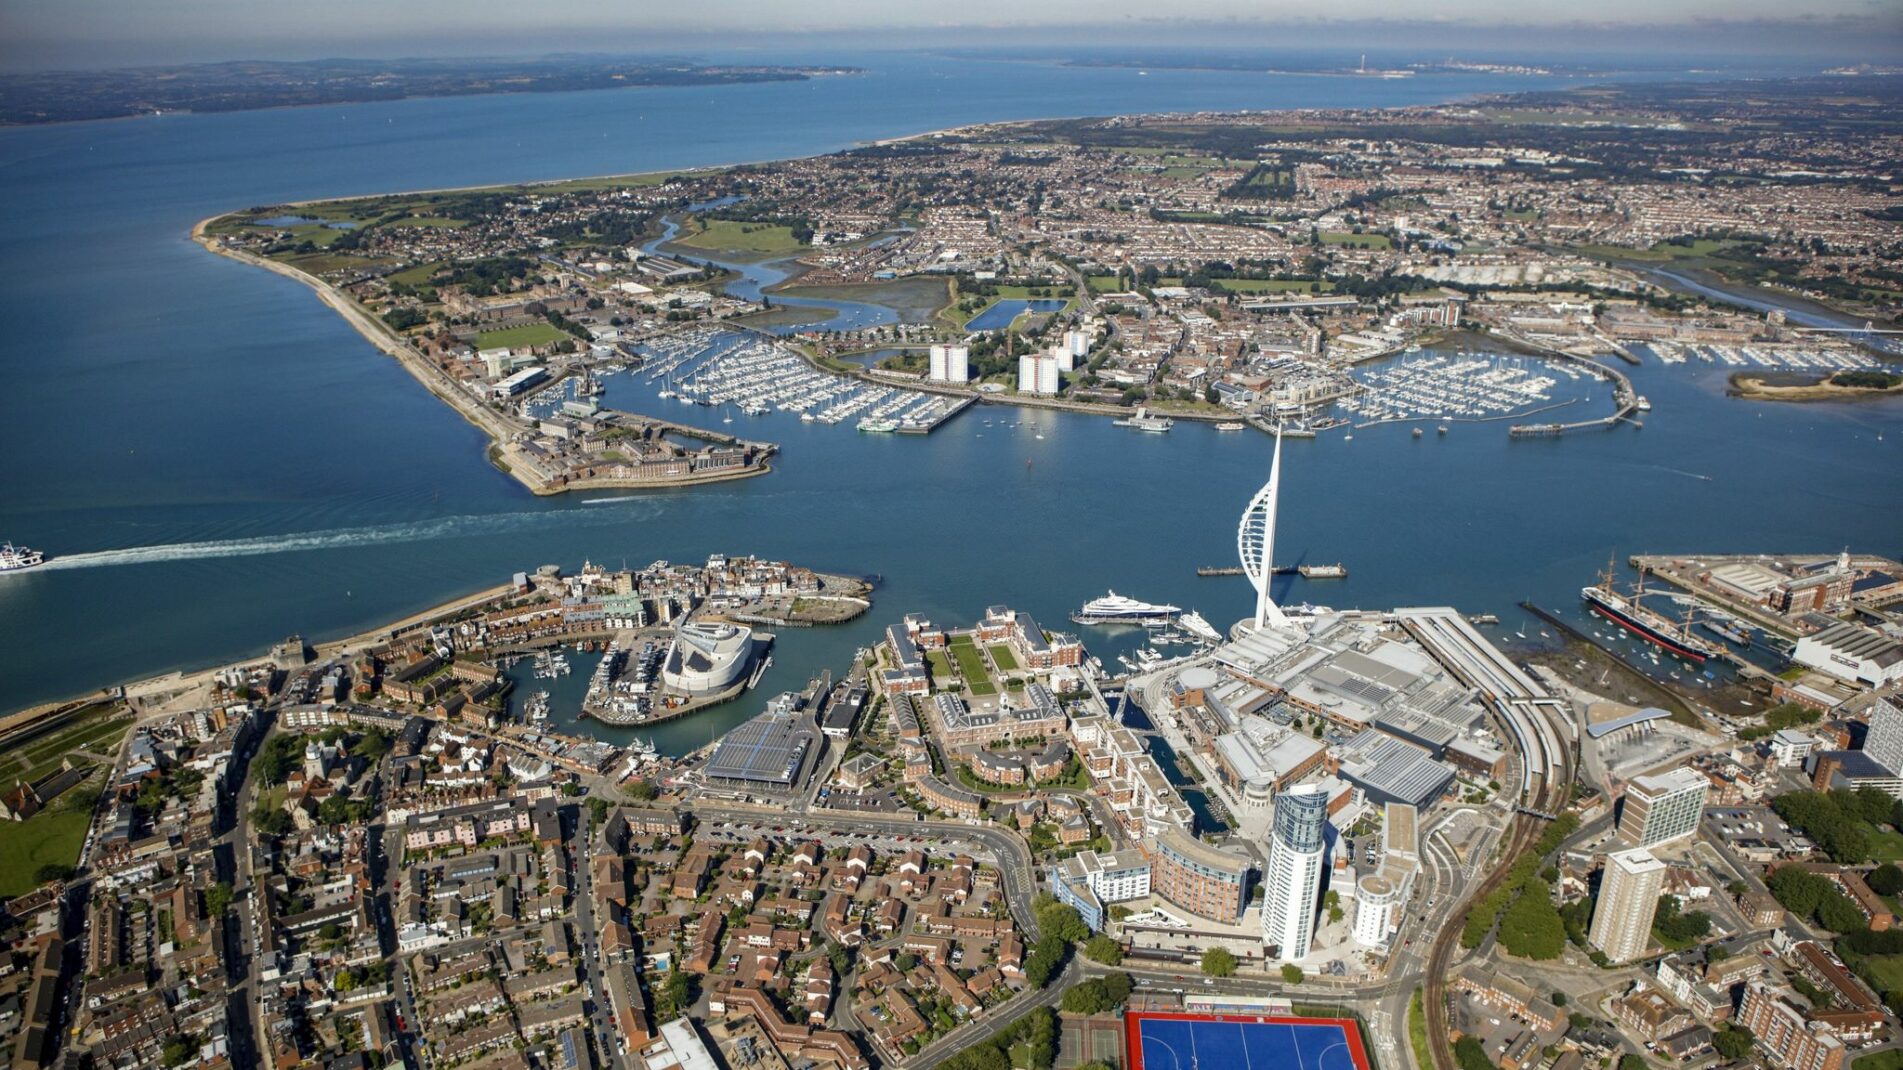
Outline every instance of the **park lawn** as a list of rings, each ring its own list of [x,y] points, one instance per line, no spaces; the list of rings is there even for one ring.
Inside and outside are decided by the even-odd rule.
[[[1872,860],[1878,862],[1890,862],[1903,861],[1903,834],[1895,830],[1872,827],[1869,834]]]
[[[0,822],[0,898],[12,898],[32,890],[36,885],[36,875],[41,867],[50,864],[73,866],[90,824],[91,814],[87,809],[67,810],[55,803],[53,807],[24,822]]]
[[[926,657],[931,675],[935,681],[943,682],[951,679],[953,675],[952,663],[947,654],[941,650],[926,651]]]
[[[1007,646],[1001,644],[988,647],[989,652],[995,664],[1004,672],[1014,672],[1018,670],[1019,665],[1011,649]]]
[[[548,323],[532,323],[514,327],[481,332],[478,336],[478,349],[487,349],[501,347],[540,346],[554,343],[570,336]]]
[[[1876,955],[1872,956],[1858,956],[1853,969],[1881,992],[1891,992],[1903,990],[1903,955]]]
[[[1408,1036],[1417,1066],[1424,1067],[1433,1065],[1429,1045],[1421,989],[1416,989],[1410,1000],[1408,1014]]]
[[[970,637],[962,637],[949,643],[949,651],[968,687],[974,695],[993,695],[997,693],[996,686],[992,682],[982,656]]]
[[[1352,232],[1334,231],[1322,231],[1319,236],[1324,244],[1348,247],[1379,249],[1390,249],[1392,245],[1391,239],[1385,235],[1367,233],[1357,234]]]
[[[786,225],[721,219],[702,219],[698,230],[691,234],[675,238],[671,244],[704,250],[764,256],[794,253],[809,248],[794,237],[793,230]]]
[[[320,275],[335,271],[350,270],[367,272],[390,266],[391,261],[383,258],[363,257],[319,252],[321,253],[281,255],[273,257],[288,265],[312,275]]]
[[[720,173],[719,169],[700,171],[671,171],[571,180],[545,186],[529,187],[536,189],[548,189],[565,192],[582,192],[594,190],[611,190],[625,188],[642,188],[660,185],[673,178],[689,176],[706,177]]]
[[[1254,279],[1218,279],[1212,281],[1216,288],[1231,292],[1246,293],[1311,293],[1332,291],[1335,284],[1326,280],[1276,280]]]
[[[1873,1052],[1856,1058],[1852,1064],[1852,1070],[1903,1070],[1903,1050],[1889,1049],[1883,1051]]]
[[[1088,288],[1094,293],[1117,292],[1121,290],[1120,277],[1113,275],[1093,275],[1086,278]]]
[[[428,284],[435,272],[445,266],[444,262],[438,261],[416,265],[388,276],[387,281],[404,285],[419,286]]]

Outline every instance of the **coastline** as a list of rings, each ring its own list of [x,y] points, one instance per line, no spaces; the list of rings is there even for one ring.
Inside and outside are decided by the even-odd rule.
[[[1727,395],[1744,400],[1795,403],[1831,402],[1863,402],[1903,396],[1903,383],[1886,388],[1833,385],[1828,375],[1810,383],[1781,384],[1770,381],[1765,372],[1734,372],[1727,380]]]
[[[635,480],[594,477],[564,481],[531,478],[523,469],[530,466],[510,464],[514,436],[530,429],[480,403],[436,365],[423,357],[401,336],[328,283],[293,266],[225,247],[206,232],[210,225],[230,214],[225,213],[200,220],[191,230],[192,240],[212,253],[298,281],[314,291],[320,299],[371,344],[396,361],[427,390],[489,438],[483,457],[536,496],[552,496],[579,490],[602,489],[676,488],[760,476],[772,471],[772,465],[764,463],[735,472],[680,478]]]

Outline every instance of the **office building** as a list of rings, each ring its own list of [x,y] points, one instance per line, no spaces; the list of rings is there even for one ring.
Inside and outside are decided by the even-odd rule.
[[[1652,923],[1668,867],[1642,847],[1608,854],[1588,936],[1590,944],[1616,963],[1629,961],[1643,954],[1648,947]]]
[[[1263,916],[1263,941],[1284,962],[1298,960],[1309,954],[1324,862],[1326,839],[1327,791],[1319,785],[1303,785],[1276,795],[1271,839],[1264,883]]]
[[[1690,837],[1696,833],[1710,787],[1709,779],[1694,769],[1681,767],[1660,775],[1635,777],[1628,785],[1621,807],[1618,824],[1619,834],[1623,841],[1637,847],[1650,847]]]

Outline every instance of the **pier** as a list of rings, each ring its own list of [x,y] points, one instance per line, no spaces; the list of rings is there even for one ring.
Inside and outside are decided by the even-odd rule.
[[[1585,367],[1614,384],[1615,412],[1602,418],[1564,423],[1547,423],[1514,425],[1509,428],[1510,437],[1560,436],[1568,432],[1596,427],[1610,428],[1630,418],[1638,409],[1638,396],[1629,378],[1623,372],[1594,360],[1552,348],[1511,333],[1502,332],[1502,337],[1529,348],[1550,359],[1574,362]]]

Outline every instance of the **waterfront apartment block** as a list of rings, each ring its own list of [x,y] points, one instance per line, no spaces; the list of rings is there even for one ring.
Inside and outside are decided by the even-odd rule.
[[[1605,953],[1612,962],[1624,962],[1639,957],[1648,947],[1653,919],[1668,867],[1643,848],[1609,853],[1589,933],[1589,944]]]
[[[1241,917],[1248,902],[1250,864],[1248,859],[1203,842],[1178,828],[1164,830],[1151,846],[1151,890],[1169,903],[1193,915],[1232,924]]]
[[[1659,775],[1635,777],[1628,785],[1620,811],[1618,826],[1621,840],[1637,847],[1650,847],[1690,837],[1696,833],[1710,787],[1710,780],[1697,770],[1681,767]]]

